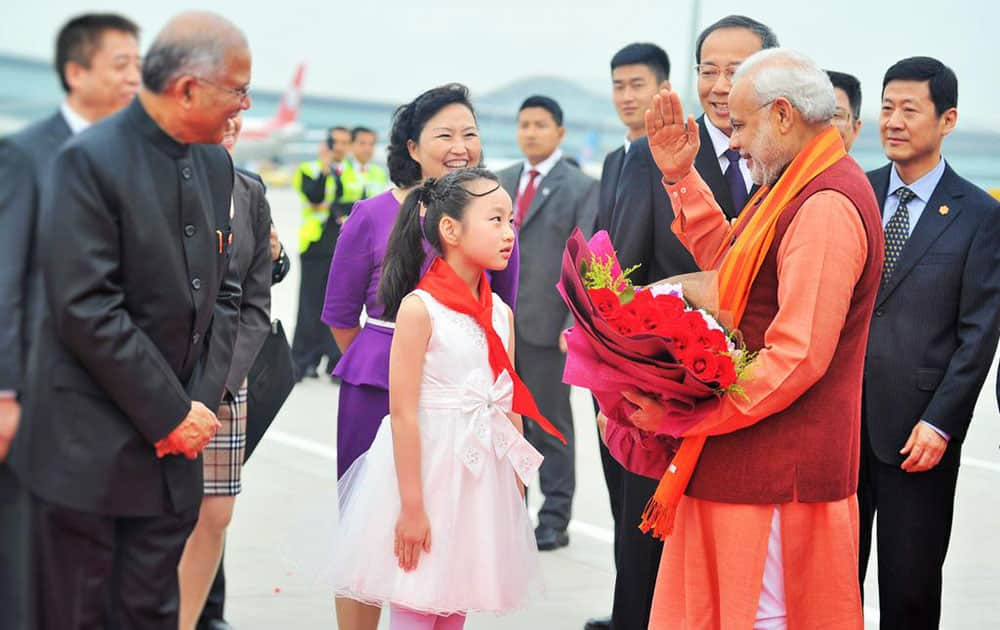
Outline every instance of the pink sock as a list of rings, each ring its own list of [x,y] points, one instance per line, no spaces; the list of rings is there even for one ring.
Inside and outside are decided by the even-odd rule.
[[[390,612],[390,630],[434,630],[436,622],[440,618],[436,615],[421,613],[392,605]]]
[[[442,616],[418,612],[395,606],[392,606],[390,612],[390,630],[460,630],[464,627],[465,615],[461,614],[455,614],[447,616]]]

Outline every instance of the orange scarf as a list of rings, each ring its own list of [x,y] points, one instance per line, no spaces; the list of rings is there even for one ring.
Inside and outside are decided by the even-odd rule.
[[[838,132],[832,127],[820,134],[798,153],[774,185],[761,187],[745,207],[751,208],[760,203],[756,212],[741,215],[734,223],[723,242],[712,266],[719,269],[719,310],[732,313],[734,326],[738,327],[747,306],[750,290],[773,242],[778,221],[789,203],[816,177],[845,156],[846,152]],[[680,446],[643,513],[640,528],[644,533],[651,530],[654,537],[662,540],[671,533],[677,505],[692,476],[708,436],[700,433],[697,425],[685,434]],[[728,246],[737,230],[738,236],[732,246]]]
[[[512,411],[534,420],[548,433],[566,444],[566,439],[540,411],[530,391],[516,373],[511,363],[509,354],[492,324],[493,308],[491,287],[485,273],[481,274],[479,285],[479,299],[477,300],[464,282],[446,261],[437,256],[419,283],[417,288],[426,291],[444,306],[473,318],[485,332],[488,350],[488,360],[495,379],[505,370],[509,373],[514,385]]]

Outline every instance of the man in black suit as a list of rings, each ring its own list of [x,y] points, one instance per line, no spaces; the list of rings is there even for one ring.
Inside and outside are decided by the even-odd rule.
[[[241,291],[234,275],[227,275],[233,171],[229,155],[219,146],[227,120],[249,105],[250,54],[245,38],[232,24],[213,14],[188,13],[171,20],[148,51],[143,67],[143,88],[131,105],[68,142],[58,154],[42,192],[39,239],[46,302],[28,371],[23,422],[11,448],[11,466],[32,497],[33,610],[37,629],[46,630],[104,627],[176,629],[177,625],[177,562],[196,518],[202,493],[202,463],[198,455],[219,425],[211,410],[220,404],[226,374],[210,366],[230,364]]]
[[[24,628],[24,594],[26,559],[23,528],[27,527],[27,502],[5,460],[8,449],[17,427],[25,381],[24,375],[33,330],[41,308],[42,286],[34,240],[40,192],[58,148],[74,134],[129,104],[139,87],[138,27],[128,19],[114,14],[84,14],[71,19],[61,29],[56,39],[55,65],[67,97],[59,111],[16,134],[0,140],[0,627]]]
[[[875,303],[865,367],[859,498],[861,513],[860,579],[863,584],[870,552],[873,518],[877,517],[880,628],[916,630],[939,627],[943,563],[949,542],[961,450],[975,405],[997,347],[1000,318],[1000,203],[953,171],[941,155],[941,143],[957,124],[957,79],[953,71],[936,59],[916,57],[897,62],[884,76],[879,126],[884,151],[892,163],[868,174],[883,209],[886,249],[882,283]]]
[[[619,182],[626,155],[633,142],[645,135],[644,112],[651,107],[652,100],[661,88],[670,89],[669,76],[670,64],[668,54],[656,44],[636,42],[625,46],[613,56],[610,63],[613,101],[619,117],[627,129],[624,144],[607,154],[603,164],[598,200],[598,213],[593,232],[604,230],[610,232],[611,218],[619,188]],[[599,439],[599,446],[603,472],[609,496],[610,506],[615,525],[614,546],[614,558],[617,565],[619,555],[621,498],[623,490],[623,468],[610,454],[605,444]],[[584,627],[588,630],[603,630],[611,626],[611,616],[588,619]],[[598,411],[596,401],[593,407]]]
[[[695,50],[698,76],[698,94],[705,114],[698,119],[701,141],[694,166],[709,187],[727,217],[735,218],[752,192],[752,182],[746,162],[738,153],[729,149],[729,136],[732,132],[729,121],[728,98],[733,74],[743,60],[761,49],[776,47],[779,41],[769,27],[747,17],[727,16],[708,27],[698,37]],[[630,278],[637,284],[648,284],[667,277],[699,270],[693,259],[669,228],[675,216],[662,183],[662,176],[651,155],[647,138],[643,136],[632,143],[625,158],[611,215],[609,234],[623,267],[640,265]],[[647,627],[662,546],[661,542],[639,530],[637,524],[659,481],[623,471],[622,491],[616,528],[617,574],[611,627],[618,630]]]

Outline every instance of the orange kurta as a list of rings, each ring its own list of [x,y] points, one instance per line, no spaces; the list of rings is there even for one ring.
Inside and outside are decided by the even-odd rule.
[[[791,405],[822,377],[831,361],[848,312],[853,290],[865,266],[867,242],[861,218],[845,195],[827,189],[807,198],[785,234],[778,248],[778,312],[767,331],[750,379],[745,385],[747,400],[727,397],[716,413],[705,421],[712,434],[728,433],[761,421]],[[745,630],[754,627],[774,506],[715,503],[684,496],[678,506],[674,532],[665,542],[649,629],[654,630],[689,629]],[[823,503],[791,503],[780,505],[783,564],[788,625],[791,630],[826,628],[864,628],[858,577],[858,510],[855,496],[843,500]],[[700,265],[707,268],[728,233],[728,224],[705,183],[694,170],[688,177],[666,188],[677,216],[672,227]]]

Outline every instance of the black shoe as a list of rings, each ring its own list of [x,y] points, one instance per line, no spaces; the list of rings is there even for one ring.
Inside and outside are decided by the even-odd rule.
[[[599,617],[588,619],[584,626],[584,630],[609,630],[611,626],[611,616],[604,617]]]
[[[536,542],[539,551],[550,551],[565,547],[569,544],[569,536],[565,530],[559,530],[543,525],[539,525],[535,531]]]
[[[234,630],[234,628],[227,622],[221,619],[213,619],[206,622],[202,622],[197,625],[197,630]]]

